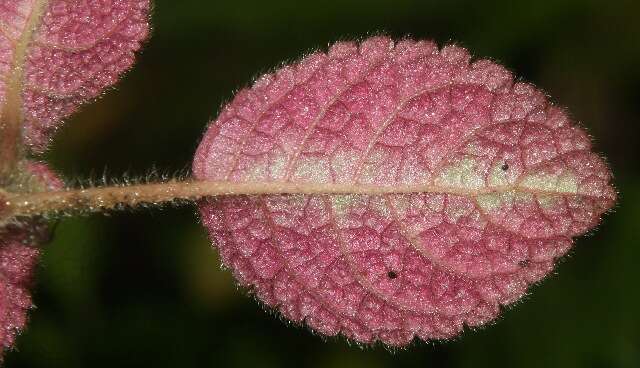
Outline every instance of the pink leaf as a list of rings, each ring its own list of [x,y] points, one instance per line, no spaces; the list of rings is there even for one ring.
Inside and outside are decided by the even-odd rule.
[[[40,219],[29,219],[24,221],[5,224],[0,224],[0,364],[2,360],[2,354],[4,350],[13,347],[16,336],[24,329],[27,319],[27,312],[32,306],[31,298],[29,290],[33,273],[37,264],[40,248],[48,240],[49,234],[48,226]],[[28,173],[44,187],[49,190],[60,190],[64,184],[43,164],[30,162],[26,165]]]
[[[304,323],[323,335],[342,335],[362,343],[381,341],[390,345],[405,345],[415,337],[427,340],[449,338],[461,333],[463,326],[477,327],[497,318],[501,307],[520,299],[531,285],[552,271],[555,261],[569,250],[573,238],[593,228],[616,200],[608,168],[600,157],[590,151],[589,137],[532,85],[514,81],[509,71],[488,60],[471,61],[468,51],[458,46],[438,48],[433,42],[406,40],[396,43],[385,37],[373,37],[360,43],[342,42],[334,44],[326,54],[318,52],[257,80],[251,88],[240,91],[207,131],[196,154],[193,166],[195,176],[202,180],[240,182],[288,182],[304,184],[373,188],[371,195],[280,195],[221,197],[200,202],[202,220],[227,267],[231,268],[239,283],[251,289],[263,303],[279,310],[288,320]]]
[[[0,77],[0,120],[5,121],[17,115],[22,123],[26,143],[36,152],[45,149],[52,134],[60,125],[61,120],[73,113],[83,102],[95,98],[106,88],[114,84],[122,73],[130,68],[134,61],[134,54],[148,34],[149,0],[0,0]]]
[[[0,361],[3,349],[12,348],[16,335],[26,326],[27,312],[31,307],[31,298],[29,292],[29,285],[31,281],[31,276],[37,262],[39,251],[36,247],[24,245],[23,242],[29,238],[28,232],[17,229],[9,229],[5,228],[1,234],[0,241]]]

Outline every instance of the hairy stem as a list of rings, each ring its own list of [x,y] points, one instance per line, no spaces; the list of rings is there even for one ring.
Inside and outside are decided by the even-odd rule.
[[[87,211],[94,212],[116,208],[124,206],[133,207],[142,204],[160,204],[177,200],[195,200],[210,196],[236,195],[283,194],[379,194],[383,193],[427,191],[433,188],[401,187],[388,187],[342,184],[323,184],[279,182],[250,182],[242,183],[192,180],[180,181],[175,180],[169,182],[115,186],[108,186],[83,189],[70,189],[58,191],[50,191],[30,193],[12,193],[0,191],[0,199],[5,203],[0,203],[0,221],[19,216],[32,216],[64,211]]]
[[[279,182],[251,182],[243,183],[189,180],[185,181],[174,181],[169,182],[120,186],[113,186],[30,193],[0,193],[0,197],[4,202],[0,210],[0,220],[20,216],[32,216],[58,212],[75,211],[94,212],[122,207],[133,207],[143,204],[160,204],[180,200],[196,200],[210,196],[238,195],[281,194],[376,194],[398,192],[432,191],[434,188],[400,187],[387,187],[340,184],[323,184]]]
[[[268,182],[200,181],[193,179],[183,181],[175,180],[166,182],[96,187],[83,189],[67,189],[59,191],[51,191],[24,193],[13,193],[0,190],[0,224],[16,217],[45,215],[58,212],[97,212],[125,207],[134,207],[145,204],[156,205],[182,200],[194,201],[206,197],[237,195],[288,194],[352,194],[371,195],[413,193],[441,193],[472,197],[492,193],[502,193],[515,190],[540,195],[557,195],[562,193],[522,187],[517,185],[471,189],[456,188],[425,184],[383,186],[359,184]]]

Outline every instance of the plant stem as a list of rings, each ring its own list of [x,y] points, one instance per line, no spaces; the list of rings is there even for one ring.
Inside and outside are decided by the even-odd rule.
[[[50,213],[71,211],[94,212],[122,207],[133,207],[143,204],[160,204],[180,200],[195,200],[210,196],[250,194],[307,193],[340,193],[353,192],[353,186],[331,186],[315,184],[273,183],[239,183],[189,180],[185,181],[174,180],[169,182],[120,186],[111,186],[30,193],[0,193],[0,197],[4,202],[0,210],[0,220],[21,216],[28,216],[45,215]],[[378,192],[381,188],[375,188]],[[366,191],[363,187],[361,191]]]
[[[26,193],[12,193],[0,191],[0,223],[14,217],[45,215],[58,212],[95,212],[124,207],[133,207],[144,204],[158,205],[179,200],[188,200],[192,201],[211,196],[278,194],[374,194],[432,192],[445,192],[468,195],[465,191],[454,191],[429,185],[389,186],[315,183],[267,182],[242,182],[199,181],[191,179],[184,181],[175,180],[159,183],[125,185]],[[484,191],[475,190],[472,194],[477,195]]]
[[[359,184],[309,183],[275,182],[239,182],[217,181],[199,181],[192,178],[183,181],[177,180],[155,183],[107,186],[65,190],[23,193],[12,193],[0,189],[0,224],[5,223],[13,218],[36,216],[63,212],[99,212],[105,210],[133,207],[144,205],[158,205],[183,200],[194,201],[207,197],[238,195],[301,194],[314,195],[335,195],[346,194],[371,195],[422,193],[434,193],[449,194],[470,197],[514,191],[539,195],[554,195],[575,194],[521,187],[517,184],[512,185],[471,189],[441,186],[430,184],[392,185],[386,186]]]
[[[375,192],[379,193],[383,189],[379,187],[368,187],[348,185],[311,184],[267,182],[253,183],[241,183],[191,180],[181,181],[174,180],[169,182],[120,186],[111,186],[30,193],[6,193],[0,197],[4,202],[4,206],[0,208],[0,219],[19,216],[32,216],[64,211],[88,211],[93,212],[117,208],[121,206],[132,207],[142,204],[160,204],[180,200],[196,200],[209,196],[232,195],[287,194],[325,194],[358,193],[363,194]]]

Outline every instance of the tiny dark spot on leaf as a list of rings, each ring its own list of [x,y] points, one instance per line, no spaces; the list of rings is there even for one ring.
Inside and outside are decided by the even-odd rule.
[[[394,279],[398,277],[397,273],[393,271],[389,271],[387,274],[387,275],[389,279]]]
[[[501,167],[501,168],[503,171],[507,171],[509,169],[509,165],[505,162]]]
[[[528,260],[521,260],[523,261],[519,261],[518,264],[519,266],[525,268],[523,267],[528,267],[530,265],[530,261]]]

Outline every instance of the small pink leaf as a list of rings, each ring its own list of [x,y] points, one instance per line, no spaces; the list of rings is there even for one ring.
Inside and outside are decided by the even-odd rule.
[[[17,229],[10,229],[4,228],[0,234],[0,362],[4,350],[12,347],[16,336],[25,327],[27,316],[27,312],[32,306],[29,288],[31,277],[40,251],[35,246],[24,245],[25,240],[30,244],[28,232]]]
[[[50,137],[62,120],[74,112],[83,102],[96,97],[106,88],[114,84],[122,73],[130,68],[134,61],[134,54],[148,34],[149,0],[0,0],[0,77],[0,120],[5,122],[16,115],[22,123],[26,143],[35,151],[41,151],[46,148]]]
[[[2,360],[4,350],[12,348],[16,337],[24,328],[27,321],[27,313],[32,306],[30,291],[32,276],[37,264],[41,246],[49,240],[49,230],[47,224],[40,219],[30,219],[7,224],[0,224],[0,364]],[[60,190],[64,185],[44,164],[29,162],[26,170],[38,181],[38,185],[50,190]],[[2,202],[2,197],[0,192],[0,202]]]
[[[573,238],[596,226],[601,215],[613,206],[616,196],[607,166],[599,156],[591,152],[588,134],[571,122],[565,111],[549,103],[542,92],[529,84],[514,81],[508,70],[488,60],[471,61],[467,50],[453,45],[439,49],[432,42],[405,40],[395,43],[386,37],[374,37],[360,43],[336,42],[326,54],[317,52],[260,79],[251,88],[240,91],[209,128],[197,152],[193,166],[195,176],[202,180],[240,182],[289,182],[298,183],[380,188],[369,195],[280,195],[223,197],[201,201],[202,220],[227,267],[231,268],[240,284],[251,288],[262,302],[279,310],[288,320],[304,323],[323,335],[342,334],[355,341],[405,345],[416,336],[425,340],[448,338],[459,334],[465,325],[475,328],[497,318],[501,306],[511,304],[525,294],[529,285],[542,279],[571,247]],[[383,194],[398,189],[399,194]]]

